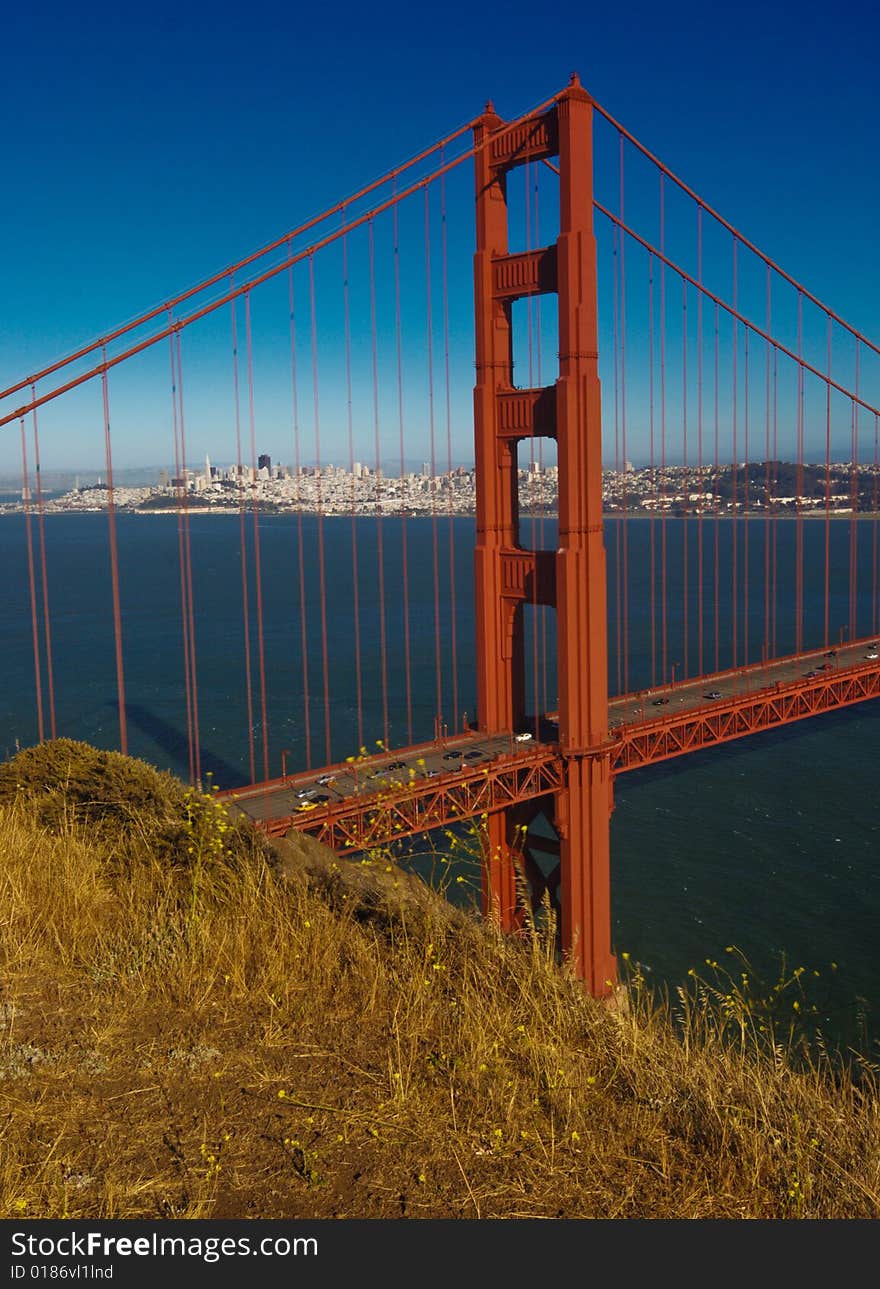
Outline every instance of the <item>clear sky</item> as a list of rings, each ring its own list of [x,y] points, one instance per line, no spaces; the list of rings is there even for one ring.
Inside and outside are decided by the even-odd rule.
[[[6,9],[0,103],[3,199],[0,217],[0,385],[4,386],[259,246],[473,116],[490,96],[501,114],[511,117],[562,88],[575,68],[594,97],[741,230],[855,326],[877,339],[880,262],[878,247],[880,87],[876,64],[880,19],[871,0],[830,7],[807,3],[743,3],[727,8],[695,3],[562,4],[482,6],[460,3],[303,6],[254,0],[244,7],[218,3],[74,6],[52,2]],[[143,439],[118,448],[123,465],[162,460]],[[58,461],[74,465],[78,447],[70,442]],[[462,277],[470,282],[469,247]]]

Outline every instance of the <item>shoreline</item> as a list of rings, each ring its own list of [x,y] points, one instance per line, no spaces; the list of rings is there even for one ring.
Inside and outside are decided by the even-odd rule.
[[[603,519],[671,521],[688,520],[718,521],[723,520],[757,520],[860,521],[880,519],[880,511],[829,511],[778,512],[769,514],[765,511],[716,514],[713,510],[677,515],[636,511],[604,511]],[[435,513],[429,511],[404,514],[398,511],[375,513],[362,513],[358,511],[324,512],[310,509],[301,511],[294,508],[268,509],[257,508],[256,512],[248,505],[242,513],[263,517],[312,516],[333,519],[367,518],[392,520],[407,519],[424,519],[475,518],[475,512],[439,510]],[[115,508],[116,515],[177,517],[186,513],[189,517],[213,515],[241,515],[240,507],[197,507]],[[88,509],[41,509],[32,505],[30,513],[49,518],[56,515],[107,515],[107,507]],[[519,518],[533,520],[559,520],[557,511],[531,514],[521,509]],[[0,509],[0,518],[26,515],[25,508]]]

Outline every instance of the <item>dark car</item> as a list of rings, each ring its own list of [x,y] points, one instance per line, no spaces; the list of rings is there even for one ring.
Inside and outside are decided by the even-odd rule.
[[[456,760],[460,759],[460,753],[453,751],[449,751],[443,754],[443,760]]]
[[[328,802],[330,799],[330,795],[322,793],[318,793],[311,799],[315,804],[324,803]]]
[[[486,755],[483,751],[474,749],[465,753],[463,759],[470,760],[482,759]]]
[[[661,698],[663,697],[652,700],[652,705],[657,706],[668,705],[669,701],[667,698]]]
[[[704,698],[708,700],[717,700],[722,698],[722,692],[717,690],[713,690],[704,694]]]
[[[390,771],[391,770],[396,770],[406,768],[405,762],[399,760],[391,762],[387,765],[386,769]]]
[[[823,655],[827,658],[833,658],[837,656],[837,650],[832,649],[828,651]]]
[[[805,673],[805,678],[815,678],[821,674],[819,670],[813,669]]]

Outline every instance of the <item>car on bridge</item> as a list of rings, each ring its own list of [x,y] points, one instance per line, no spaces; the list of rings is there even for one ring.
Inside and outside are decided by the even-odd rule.
[[[401,760],[397,760],[387,764],[388,765],[384,768],[389,771],[407,768],[405,762]]]
[[[652,705],[657,706],[668,705],[669,699],[661,697],[652,700]]]
[[[708,700],[718,700],[722,698],[722,692],[717,690],[713,690],[704,694],[703,697]]]
[[[527,742],[532,740],[533,736],[531,732],[522,732],[515,735],[515,742]]]
[[[876,660],[880,654],[875,650],[870,650],[865,654],[865,658],[869,660]]]

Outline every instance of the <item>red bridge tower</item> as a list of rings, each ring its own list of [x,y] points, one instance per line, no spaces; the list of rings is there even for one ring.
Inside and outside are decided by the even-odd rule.
[[[507,129],[490,104],[476,123],[476,216],[475,297],[476,329],[475,454],[477,495],[476,604],[478,723],[487,734],[523,728],[525,693],[523,606],[529,604],[553,605],[557,610],[559,742],[565,769],[564,786],[552,799],[489,814],[484,872],[484,909],[510,931],[519,921],[513,855],[523,849],[523,827],[543,812],[551,818],[559,839],[562,951],[592,994],[607,994],[617,979],[610,937],[610,820],[612,785],[608,730],[606,566],[602,522],[602,462],[597,313],[596,247],[593,229],[592,101],[575,77],[550,110]],[[556,244],[519,254],[508,253],[507,173],[520,164],[559,155],[560,229]],[[535,434],[557,440],[559,536],[556,552],[523,549],[519,532],[517,460],[518,441]],[[554,387],[524,389],[513,386],[511,307],[515,299],[552,292],[558,295],[559,370]]]

